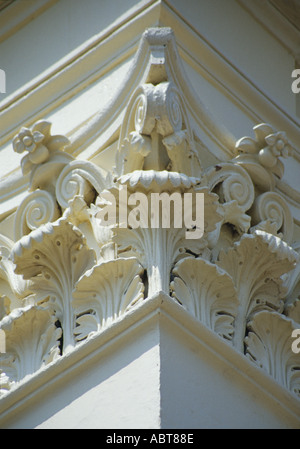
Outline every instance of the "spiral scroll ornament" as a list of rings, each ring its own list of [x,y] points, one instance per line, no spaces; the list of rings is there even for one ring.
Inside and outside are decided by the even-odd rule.
[[[166,104],[168,115],[169,120],[172,127],[174,131],[180,131],[182,128],[183,122],[181,109],[179,96],[177,92],[174,88],[169,88],[168,91],[168,95],[166,100]]]
[[[155,110],[154,112],[155,105],[153,101],[153,92],[154,86],[151,84],[144,84],[138,88],[134,96],[132,106],[129,110],[129,116],[128,120],[129,124],[129,127],[126,131],[127,136],[130,131],[135,131],[140,134],[150,135],[153,130],[155,126]]]
[[[15,220],[15,239],[18,240],[24,235],[38,228],[43,224],[54,221],[59,218],[60,212],[55,199],[48,191],[42,190],[36,190],[25,198],[17,210]]]
[[[135,129],[138,133],[142,134],[143,133],[147,134],[151,132],[153,127],[152,124],[147,123],[147,95],[143,92],[142,91],[138,97],[137,97],[135,105],[135,110],[134,121]]]
[[[223,163],[214,167],[210,167],[206,173],[208,185],[212,191],[216,191],[219,195],[220,199],[222,203],[228,203],[232,201],[236,201],[238,205],[244,212],[250,209],[253,203],[255,195],[254,192],[254,187],[251,179],[247,172],[242,167],[228,163]]]
[[[282,233],[282,238],[288,243],[290,243],[293,235],[293,219],[289,208],[287,204],[281,196],[275,192],[265,192],[257,197],[253,206],[252,218],[254,224],[261,224],[268,223],[274,226],[277,233]]]
[[[175,86],[170,83],[164,82],[156,86],[154,93],[156,107],[157,109],[157,115],[159,119],[157,123],[157,132],[163,136],[166,136],[182,130],[183,124],[183,119],[181,101],[179,95]]]
[[[79,161],[75,160],[70,163],[64,168],[60,174],[56,184],[56,194],[57,200],[61,207],[64,209],[69,206],[69,201],[73,199],[77,195],[82,196],[87,203],[89,203],[94,199],[95,191],[99,193],[110,184],[111,180],[109,176],[105,177],[103,171],[93,163],[86,161]]]

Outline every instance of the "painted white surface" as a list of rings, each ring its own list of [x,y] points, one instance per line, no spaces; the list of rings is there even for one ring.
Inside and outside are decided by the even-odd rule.
[[[36,428],[40,429],[89,428],[120,428],[159,428],[160,385],[159,380],[160,363],[159,356],[159,337],[157,327],[151,323],[141,330],[131,332],[129,336],[118,337],[115,343],[109,342],[109,350],[105,350],[105,345],[85,360],[79,361],[75,368],[66,371],[56,378],[53,387],[51,381],[43,393],[38,396],[26,406],[26,412],[14,413],[8,423],[4,424],[4,428]]]
[[[52,366],[36,377],[36,389],[32,379],[24,383],[4,404],[9,407],[0,417],[0,428],[27,428],[54,429],[58,428],[157,429],[261,428],[300,428],[300,415],[299,402],[262,371],[240,355],[224,341],[185,311],[171,299],[161,294],[141,304],[112,327],[63,359],[61,364]]]
[[[295,110],[295,100],[290,88],[291,72],[294,68],[294,60],[283,47],[234,0],[225,1],[223,0],[201,1],[201,7],[196,7],[196,1],[190,0],[183,2],[179,0],[173,0],[168,3],[176,8],[195,29],[202,35],[231,63],[240,70],[260,88],[265,89],[274,100],[289,111]],[[201,60],[201,54],[198,59]]]
[[[7,95],[0,97],[3,101],[32,81],[40,82],[44,97],[49,103],[28,102],[29,108],[12,103],[11,118],[16,114],[18,124],[26,114],[26,124],[41,117],[53,122],[53,132],[72,136],[80,127],[84,128],[87,120],[96,114],[109,117],[108,105],[126,78],[141,28],[154,25],[158,20],[165,26],[172,22],[166,11],[170,8],[179,24],[181,19],[191,24],[191,36],[185,41],[177,37],[187,75],[195,91],[203,102],[237,139],[251,133],[252,126],[264,119],[265,107],[249,108],[247,100],[255,102],[242,87],[232,88],[235,78],[223,82],[223,72],[212,70],[216,61],[228,64],[235,76],[244,78],[262,98],[267,96],[279,118],[282,110],[285,118],[296,131],[295,98],[290,89],[293,58],[281,44],[236,2],[230,0],[224,9],[224,0],[203,1],[191,0],[171,0],[163,3],[165,8],[160,16],[160,2],[127,0],[114,2],[90,0],[84,5],[78,0],[61,0],[0,44],[0,66],[7,71]],[[144,323],[142,327],[113,346],[106,352],[102,350],[63,373],[53,382],[25,398],[3,425],[12,428],[159,428],[216,428],[220,427],[265,428],[296,427],[296,418],[289,421],[283,405],[274,406],[275,402],[248,384],[245,375],[228,365],[177,325],[166,320],[156,320],[155,325]],[[68,84],[67,65],[55,73],[56,67],[69,61],[85,57],[89,47],[94,48],[97,35],[114,33],[117,21],[128,24],[136,9],[145,7],[145,12],[114,40],[114,47],[119,59],[118,39],[129,52],[113,66],[114,52],[105,47],[111,59],[104,55],[111,64],[107,70],[101,64],[101,58],[89,59],[89,69],[85,72],[81,63],[77,80],[73,73]],[[0,177],[4,185],[7,173],[20,174],[19,163],[23,156],[13,152],[10,139],[1,139],[8,129],[0,129]],[[106,154],[96,155],[106,137],[111,138],[113,131],[109,130],[90,146],[88,157],[93,154],[99,164],[109,168],[115,147],[108,148]],[[284,179],[299,192],[299,157],[284,162],[286,167]],[[208,58],[195,46],[189,49],[187,44],[195,35],[220,57]],[[1,223],[1,233],[12,237],[12,217]],[[4,210],[13,210],[21,195],[4,203]],[[47,75],[52,79],[47,92],[41,80]],[[292,213],[300,221],[299,208],[296,202]],[[52,94],[56,102],[54,108],[50,103]],[[26,94],[17,101],[26,101]],[[99,46],[97,58],[104,47]],[[60,79],[55,83],[56,74]]]
[[[130,9],[150,2],[149,1],[123,0],[116,0],[112,2],[108,0],[89,0],[85,2],[78,0],[60,0],[55,2],[45,11],[16,32],[6,40],[0,44],[1,68],[5,70],[7,75],[7,97],[56,64],[87,41],[106,29],[113,28],[123,15],[130,15]]]
[[[162,428],[197,428],[204,429],[239,428],[243,429],[268,428],[285,428],[285,424],[280,413],[280,409],[272,408],[260,395],[258,391],[252,390],[249,384],[241,377],[239,373],[227,366],[219,359],[213,356],[207,348],[189,338],[181,329],[174,326],[166,321],[161,328],[161,401],[162,405],[161,418]]]

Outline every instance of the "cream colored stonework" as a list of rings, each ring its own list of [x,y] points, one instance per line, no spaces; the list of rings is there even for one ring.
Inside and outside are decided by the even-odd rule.
[[[2,206],[0,278],[0,328],[5,334],[6,351],[0,355],[0,425],[13,425],[13,409],[18,414],[23,399],[35,393],[34,378],[39,389],[45,388],[48,381],[82,360],[96,342],[105,345],[105,337],[114,328],[116,337],[129,320],[143,328],[146,315],[159,311],[180,328],[197,336],[198,344],[203,336],[207,348],[220,346],[232,369],[241,379],[251,375],[268,404],[271,396],[279,408],[283,427],[300,427],[300,355],[292,351],[292,331],[300,327],[299,251],[300,193],[299,178],[288,174],[300,164],[299,129],[296,122],[266,99],[259,104],[263,92],[256,90],[256,102],[246,91],[254,86],[243,77],[241,90],[248,99],[248,115],[270,117],[270,123],[258,121],[239,134],[227,130],[217,117],[210,113],[187,75],[181,53],[188,60],[197,49],[191,46],[190,52],[183,52],[186,37],[179,36],[180,52],[176,43],[176,31],[160,25],[144,30],[128,73],[122,72],[121,88],[98,110],[92,99],[89,116],[80,119],[74,102],[74,117],[68,116],[65,133],[63,124],[64,112],[61,104],[51,121],[50,103],[52,109],[58,107],[58,98],[49,99],[45,84],[30,86],[27,96],[19,95],[18,104],[7,101],[1,115],[6,131],[3,135],[3,154],[18,158],[19,169],[10,167],[1,187]],[[140,191],[149,199],[152,193],[204,194],[204,233],[200,239],[186,239],[185,228],[177,229],[172,221],[169,228],[123,227],[120,220],[108,227],[100,221],[101,211],[107,204],[107,195],[112,193],[119,211],[122,192],[127,196]],[[89,76],[78,58],[67,65],[66,60],[56,72],[62,86],[65,81],[75,90],[72,72],[77,64],[82,89]],[[208,66],[221,65],[226,78],[226,63],[210,48],[205,48],[205,39],[190,33],[190,45],[195,38],[209,54],[202,59]],[[107,44],[99,40],[84,51],[85,64]],[[162,11],[174,26],[179,19],[168,2],[162,2]],[[140,2],[140,13],[155,14],[157,2]],[[34,121],[28,118],[20,120],[29,103]],[[168,326],[159,322],[161,335],[173,334]],[[228,90],[234,97],[235,81],[226,80]],[[50,87],[54,80],[49,72],[44,82]],[[233,70],[231,76],[237,81],[240,75]],[[258,110],[253,115],[251,110],[255,102]],[[136,204],[130,204],[128,213],[132,212]],[[33,110],[43,110],[43,118]],[[134,420],[126,424],[134,427]]]

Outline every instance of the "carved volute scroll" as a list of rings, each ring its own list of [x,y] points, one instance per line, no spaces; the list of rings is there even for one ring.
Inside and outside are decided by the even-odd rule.
[[[171,29],[156,28],[145,31],[135,62],[143,67],[139,83],[135,86],[125,111],[119,111],[123,118],[119,133],[115,164],[108,173],[95,163],[71,156],[68,152],[69,140],[62,136],[51,136],[51,123],[43,121],[36,123],[31,129],[23,127],[13,141],[13,149],[18,152],[27,152],[21,163],[23,172],[30,175],[28,194],[15,212],[15,242],[0,235],[0,329],[7,334],[7,353],[0,355],[1,371],[1,394],[6,394],[35,372],[71,352],[79,345],[85,345],[92,335],[99,333],[159,292],[169,295],[181,310],[185,310],[228,344],[298,397],[300,360],[291,353],[290,333],[299,323],[299,280],[298,249],[291,246],[294,240],[294,221],[288,205],[276,189],[276,183],[283,175],[282,157],[288,157],[293,151],[283,131],[277,131],[267,123],[254,126],[255,138],[243,137],[237,143],[231,157],[208,167],[203,162],[204,156],[195,143],[195,138],[202,140],[192,122],[197,116],[202,128],[217,129],[204,109],[200,112],[198,103],[183,72]],[[171,200],[181,207],[177,217],[190,216],[199,204],[203,222],[182,220],[179,227],[174,215],[167,217],[163,206],[160,218],[155,221],[150,206],[154,194],[170,208]],[[115,220],[106,220],[110,209]],[[167,225],[163,227],[163,218],[169,218]],[[197,238],[190,237],[197,231]]]
[[[193,138],[184,104],[177,88],[172,82],[162,81],[156,85],[146,84],[139,87],[133,95],[125,116],[119,140],[119,149],[116,162],[116,171],[119,176],[137,170],[156,170],[161,171],[167,169],[171,171],[184,173],[189,176],[198,175],[201,169],[200,161],[193,144]]]

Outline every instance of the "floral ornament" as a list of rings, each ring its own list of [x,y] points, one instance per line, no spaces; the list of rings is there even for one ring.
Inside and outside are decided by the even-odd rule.
[[[249,173],[256,185],[263,191],[273,190],[274,186],[275,178],[282,178],[284,171],[284,166],[280,158],[285,157],[292,156],[293,148],[287,138],[285,132],[277,131],[270,125],[265,123],[261,123],[253,128],[255,138],[248,137],[244,137],[238,140],[235,147],[237,156],[232,160],[236,163],[244,167]]]
[[[21,163],[22,171],[24,175],[29,173],[35,165],[41,164],[47,161],[50,157],[51,152],[54,152],[60,150],[70,142],[66,137],[58,135],[51,136],[50,132],[51,128],[51,123],[46,121],[38,121],[31,130],[25,127],[22,127],[18,134],[14,137],[12,142],[14,151],[18,153],[29,152],[22,160]]]
[[[275,166],[277,162],[277,158],[281,156],[286,158],[292,154],[292,148],[288,141],[285,132],[277,132],[277,133],[269,135],[265,137],[265,141],[268,145],[268,146],[260,150],[258,156],[260,163],[265,166],[270,168]]]

